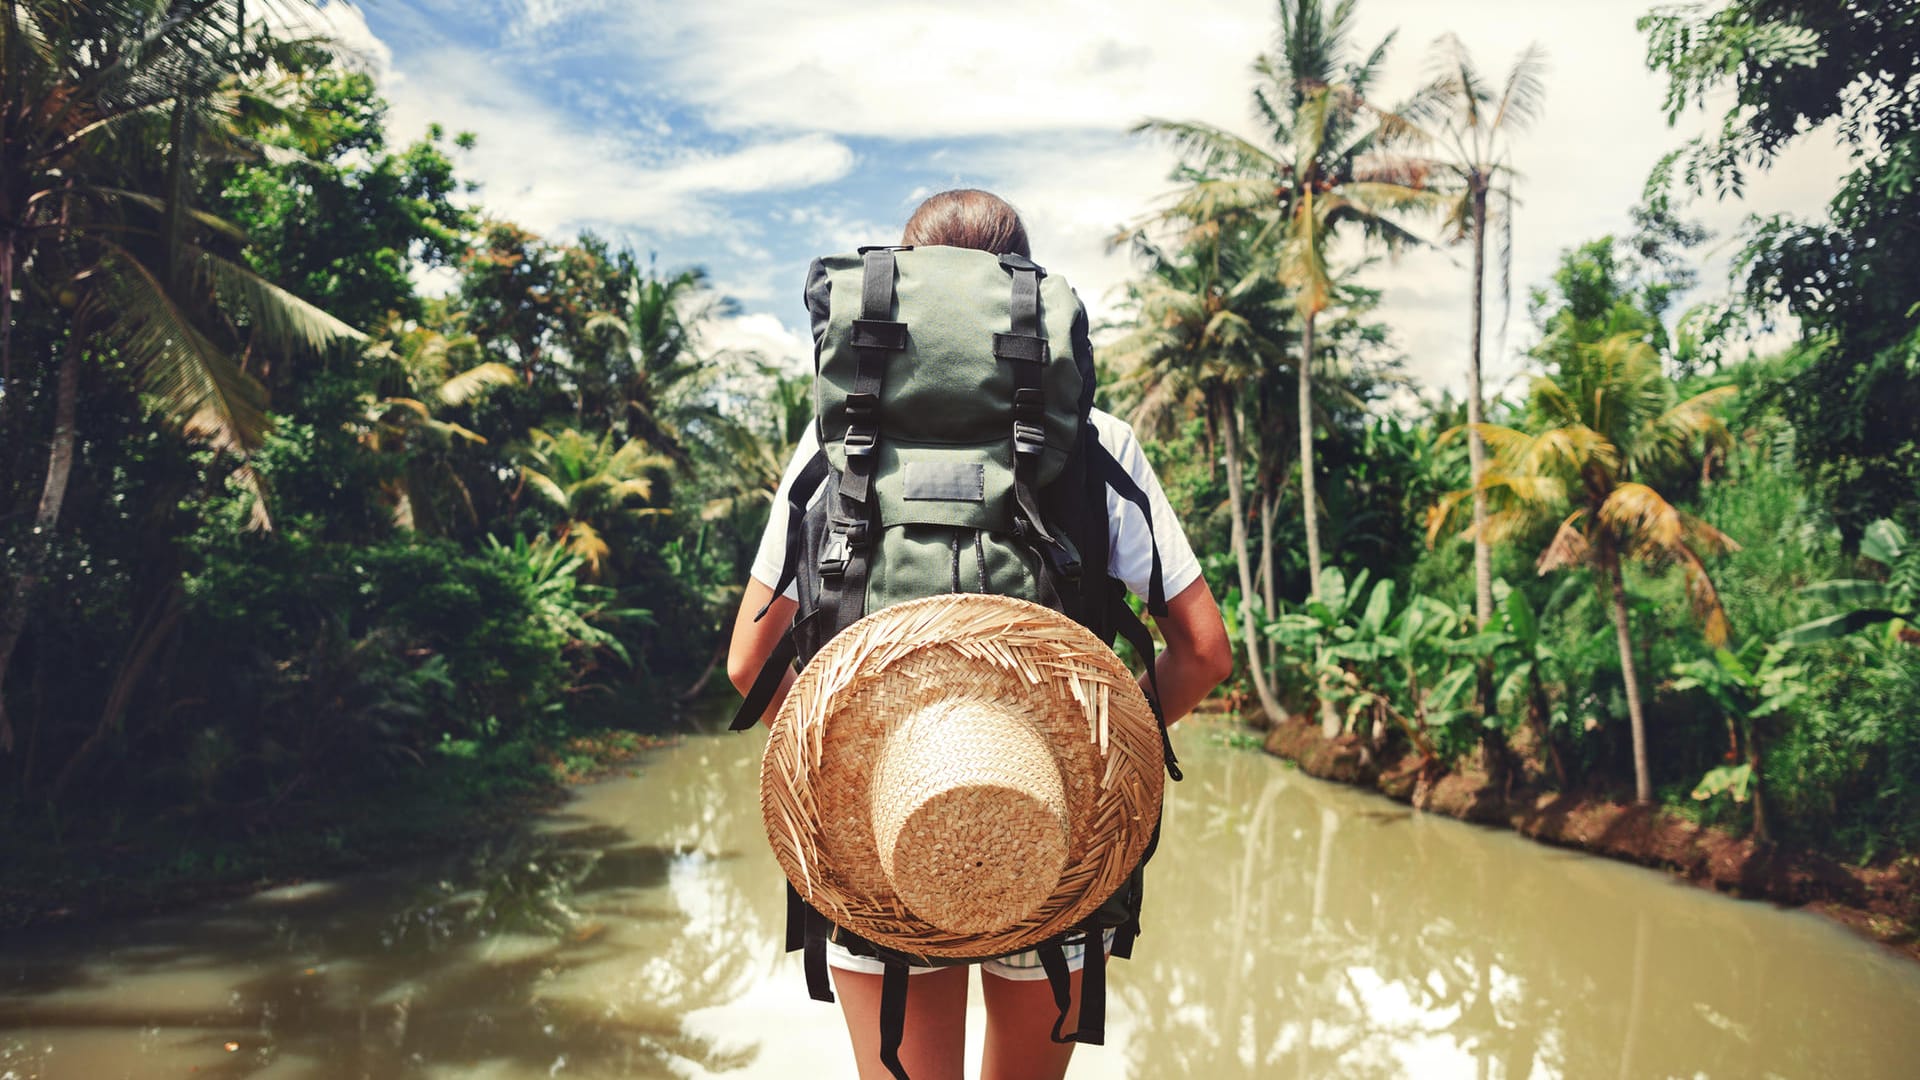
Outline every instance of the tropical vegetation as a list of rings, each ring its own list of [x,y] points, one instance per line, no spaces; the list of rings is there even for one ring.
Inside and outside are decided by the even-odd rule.
[[[1640,24],[1675,121],[1715,109],[1711,132],[1663,158],[1614,236],[1570,237],[1551,277],[1527,285],[1509,331],[1511,222],[1528,183],[1521,140],[1559,90],[1539,49],[1485,70],[1452,34],[1426,49],[1428,80],[1402,101],[1381,100],[1397,41],[1360,42],[1356,0],[1278,0],[1275,35],[1249,74],[1250,127],[1222,118],[1143,118],[1136,131],[1178,151],[1174,194],[1115,230],[1134,267],[1118,322],[1098,335],[1104,406],[1132,419],[1222,601],[1241,663],[1225,698],[1257,724],[1311,723],[1371,756],[1407,755],[1425,777],[1460,768],[1560,792],[1658,804],[1753,836],[1867,861],[1920,850],[1920,267],[1912,195],[1920,142],[1920,22],[1886,0],[1740,0],[1654,9]],[[482,804],[533,785],[539,759],[587,728],[664,728],[709,686],[777,479],[810,416],[809,381],[758,356],[713,350],[702,330],[735,311],[698,267],[665,266],[596,236],[543,237],[484,206],[460,171],[467,135],[393,132],[375,80],[301,28],[302,3],[17,0],[0,9],[0,796],[10,852],[134,850],[161,829],[266,849],[334,828],[342,809],[408,791]],[[1822,124],[1850,149],[1850,171],[1826,205],[1753,221],[1733,237],[1740,289],[1692,308],[1708,235],[1690,218],[1700,199],[1738,199],[1750,176]],[[1454,364],[1464,398],[1413,385],[1376,267],[1409,248],[1470,245],[1457,285],[1471,346]],[[1488,390],[1487,291],[1523,376],[1515,394]]]
[[[1500,269],[1495,301],[1507,307],[1511,212],[1527,182],[1513,136],[1543,115],[1551,83],[1549,59],[1532,47],[1490,78],[1454,34],[1431,44],[1428,82],[1401,102],[1375,100],[1393,40],[1358,51],[1351,0],[1279,0],[1274,43],[1251,70],[1251,133],[1201,120],[1145,120],[1137,129],[1180,150],[1175,192],[1128,236],[1139,265],[1127,324],[1104,351],[1115,405],[1163,438],[1151,450],[1201,550],[1230,552],[1207,565],[1241,648],[1241,684],[1266,723],[1318,722],[1376,757],[1410,754],[1426,775],[1467,768],[1549,789],[1662,804],[1768,841],[1787,840],[1859,859],[1907,851],[1920,839],[1920,788],[1902,774],[1920,734],[1920,650],[1915,650],[1912,533],[1920,500],[1911,418],[1920,299],[1905,266],[1916,97],[1914,20],[1897,5],[1756,0],[1659,8],[1642,20],[1651,67],[1668,77],[1673,120],[1730,100],[1714,131],[1659,161],[1628,231],[1567,246],[1553,276],[1527,293],[1522,394],[1486,397],[1483,369],[1488,262]],[[1459,369],[1467,397],[1407,400],[1395,343],[1374,314],[1393,299],[1365,288],[1374,252],[1459,242],[1473,250],[1459,293],[1471,346]],[[1676,300],[1695,289],[1707,233],[1688,217],[1696,199],[1739,197],[1743,181],[1811,127],[1833,120],[1856,165],[1824,215],[1756,220],[1735,238],[1743,291],[1676,314]],[[1745,344],[1788,314],[1799,340],[1769,355]],[[1284,376],[1298,391],[1292,403],[1273,390]]]

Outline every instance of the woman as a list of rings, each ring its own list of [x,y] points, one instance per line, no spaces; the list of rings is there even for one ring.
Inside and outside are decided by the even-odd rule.
[[[1162,704],[1169,723],[1186,714],[1231,672],[1231,649],[1217,607],[1189,545],[1129,425],[1096,409],[1092,418],[1099,439],[1147,493],[1154,511],[1150,525],[1131,504],[1109,492],[1110,569],[1138,595],[1145,596],[1154,540],[1161,551],[1169,614],[1156,622],[1165,642],[1156,667]],[[1028,953],[982,963],[982,979],[988,1019],[981,1075],[986,1080],[1061,1077],[1066,1070],[1074,1043],[1054,1043],[1049,1036],[1058,1010],[1036,955]],[[744,694],[793,617],[798,603],[791,594],[774,599],[771,586],[779,579],[786,532],[787,494],[797,470],[817,449],[811,426],[787,471],[759,549],[733,630],[728,667],[732,683]],[[914,1080],[961,1077],[968,975],[966,966],[914,969],[900,1058]],[[1031,257],[1026,231],[1016,211],[1000,198],[979,190],[957,190],[931,196],[910,217],[901,243],[917,247],[943,245]],[[881,965],[834,946],[828,957],[863,1079],[887,1077],[879,1055]],[[1068,955],[1076,1010],[1083,957],[1071,946]],[[784,684],[763,719],[771,720],[786,692]],[[765,619],[753,616],[772,599]]]

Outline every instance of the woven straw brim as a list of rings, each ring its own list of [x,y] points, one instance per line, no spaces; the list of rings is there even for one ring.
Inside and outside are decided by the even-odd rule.
[[[981,594],[952,594],[898,604],[868,616],[832,639],[799,675],[774,723],[762,766],[762,812],[775,857],[801,896],[833,922],[877,943],[919,957],[976,958],[1023,950],[1076,925],[1118,890],[1141,859],[1158,821],[1164,776],[1161,740],[1156,721],[1134,678],[1108,646],[1063,615],[1025,600]],[[913,717],[936,715],[947,705],[966,715],[1010,714],[1026,720],[1054,757],[1066,819],[1064,869],[1041,903],[1019,921],[988,932],[959,932],[937,926],[913,911],[893,888],[875,841],[875,806],[889,819],[893,792],[873,786],[892,729]],[[970,896],[962,889],[941,898],[944,917],[1006,902],[996,895]],[[991,911],[977,910],[980,921],[992,924]]]

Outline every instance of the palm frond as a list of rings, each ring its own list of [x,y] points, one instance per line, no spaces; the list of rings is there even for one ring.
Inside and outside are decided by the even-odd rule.
[[[230,297],[247,315],[250,323],[262,336],[264,345],[276,349],[319,354],[342,342],[366,340],[365,334],[242,265],[193,245],[184,245],[184,253],[224,296]]]
[[[1590,547],[1586,536],[1576,525],[1587,513],[1579,509],[1562,521],[1549,545],[1536,560],[1536,570],[1542,576],[1555,570],[1587,564],[1590,555]]]
[[[263,388],[199,330],[156,273],[124,248],[105,242],[106,256],[100,265],[100,294],[93,310],[102,318],[105,337],[117,343],[133,366],[142,389],[152,396],[162,413],[195,437],[204,439],[217,448],[242,451],[256,447],[269,425]]]
[[[557,508],[564,510],[568,509],[571,502],[565,490],[549,476],[524,464],[521,468],[521,473],[533,490]]]
[[[1151,118],[1133,125],[1129,134],[1146,134],[1165,140],[1201,171],[1209,175],[1235,177],[1273,175],[1281,170],[1281,163],[1267,150],[1243,137],[1216,126],[1197,121],[1179,121]]]
[[[1510,70],[1501,94],[1491,126],[1497,130],[1524,130],[1538,118],[1543,103],[1547,60],[1544,47],[1535,41],[1526,48]]]
[[[481,364],[448,378],[435,392],[437,397],[444,405],[457,406],[468,402],[496,387],[516,385],[520,382],[520,375],[508,365],[496,361]]]

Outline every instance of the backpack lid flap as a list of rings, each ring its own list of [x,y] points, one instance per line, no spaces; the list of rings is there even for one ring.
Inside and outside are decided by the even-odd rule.
[[[1085,385],[1072,342],[1082,308],[1067,281],[1051,273],[1040,280],[1041,323],[1048,348],[1029,347],[1021,357],[996,357],[996,340],[1009,338],[1012,278],[996,257],[981,251],[938,246],[895,251],[895,291],[892,318],[905,326],[904,348],[886,351],[877,422],[882,443],[903,438],[926,444],[976,445],[1013,439],[1015,386],[1013,364],[1038,364],[1044,399],[1044,450],[1037,473],[1038,484],[1051,482],[1076,444]],[[859,345],[873,345],[871,329],[863,330],[863,257],[851,254],[825,257],[815,265],[830,287],[824,324],[814,310],[819,339],[816,403],[823,444],[835,468],[844,468],[848,397],[853,391]],[[809,286],[810,308],[818,305],[818,277]]]

